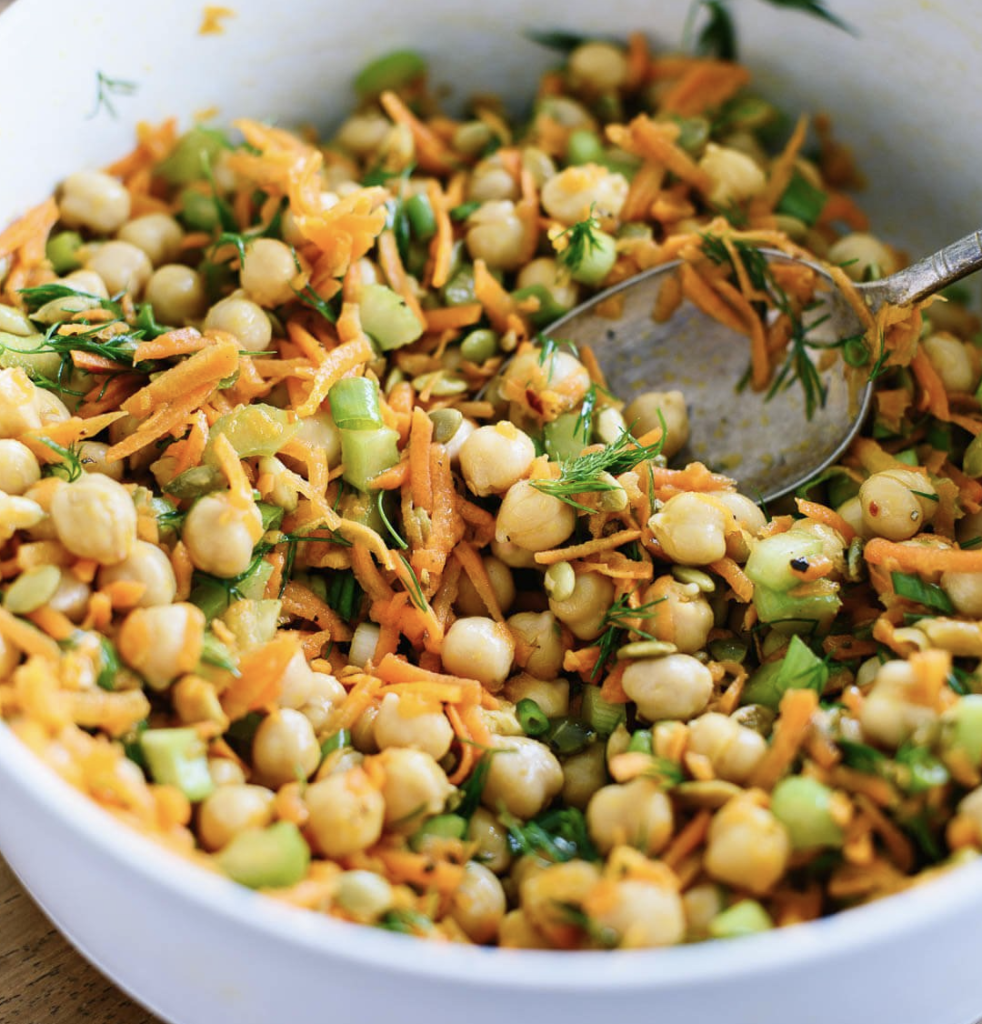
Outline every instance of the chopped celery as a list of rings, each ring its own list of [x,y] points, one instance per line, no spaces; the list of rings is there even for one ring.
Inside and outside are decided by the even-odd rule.
[[[382,351],[389,351],[407,345],[418,339],[423,334],[423,326],[402,297],[386,286],[378,284],[369,284],[362,287],[359,294],[359,299],[362,328],[377,344]]]
[[[214,197],[197,189],[191,188],[185,188],[178,197],[179,209],[179,215],[187,227],[194,230],[211,231],[220,224],[220,218],[218,207]]]
[[[256,403],[241,406],[217,419],[210,429],[208,442],[203,455],[203,462],[207,465],[218,465],[214,453],[214,443],[220,433],[225,435],[240,458],[275,455],[293,436],[300,429],[301,423],[283,410],[267,404]]]
[[[0,369],[23,368],[31,378],[42,376],[52,380],[57,379],[63,357],[57,352],[44,350],[46,345],[45,336],[39,333],[24,336],[0,331]]]
[[[64,275],[81,267],[81,263],[78,258],[77,253],[83,242],[81,235],[75,231],[66,230],[58,233],[49,239],[46,245],[46,255],[55,273],[59,275]]]
[[[272,640],[275,635],[281,608],[281,601],[274,599],[262,599],[244,598],[230,604],[222,615],[222,620],[232,633],[240,650],[247,650]]]
[[[264,531],[268,531],[278,529],[281,525],[284,514],[284,509],[279,506],[262,501],[257,501],[256,506],[260,513],[262,521],[262,527]]]
[[[719,939],[739,937],[771,930],[774,926],[770,916],[760,903],[751,899],[744,899],[716,915],[709,923],[707,931],[710,937]]]
[[[200,497],[222,488],[225,482],[221,472],[214,466],[201,465],[193,467],[175,477],[162,488],[165,492],[179,499],[191,499]]]
[[[741,699],[743,704],[761,704],[771,708],[777,708],[784,693],[790,689],[813,689],[821,695],[828,680],[829,672],[827,665],[812,652],[799,636],[793,635],[783,659],[765,664],[752,675],[743,692]]]
[[[587,722],[602,736],[608,736],[615,730],[618,724],[626,720],[626,705],[622,703],[612,703],[601,697],[600,686],[584,686],[582,698],[582,713]]]
[[[280,821],[264,829],[251,828],[237,834],[217,856],[220,867],[233,880],[251,888],[278,888],[296,884],[305,877],[310,859],[310,850],[298,827],[292,822]]]
[[[946,715],[945,745],[948,750],[962,751],[974,768],[982,765],[982,695],[968,694],[961,697]]]
[[[557,301],[553,292],[543,284],[534,284],[514,291],[513,296],[519,302],[533,298],[537,300],[539,304],[538,308],[530,313],[529,317],[534,327],[543,328],[547,326],[569,311],[569,307],[561,304]]]
[[[818,537],[792,529],[787,532],[764,538],[757,543],[746,564],[745,571],[754,583],[778,591],[785,591],[800,585],[802,579],[794,573],[791,563],[796,560],[807,560],[811,557],[822,554],[824,545]]]
[[[399,452],[397,447],[398,433],[394,429],[384,427],[370,430],[359,430],[341,429],[342,460],[344,465],[343,479],[352,486],[362,491],[370,489],[372,479],[399,462]]]
[[[568,139],[566,159],[569,165],[578,165],[600,162],[604,155],[604,149],[602,141],[596,133],[587,129],[578,129],[571,132]]]
[[[770,810],[786,829],[794,849],[810,849],[823,846],[840,847],[844,840],[843,828],[834,821],[831,809],[832,791],[818,780],[805,776],[791,776],[783,779],[775,786],[771,797]]]
[[[172,785],[180,789],[191,802],[201,801],[212,792],[214,785],[208,768],[205,745],[194,728],[172,728],[168,729],[147,729],[140,737],[141,748],[151,776],[155,783]]]
[[[553,461],[565,461],[579,457],[585,447],[590,443],[589,428],[589,420],[585,421],[578,412],[563,413],[552,421],[545,424],[543,432],[544,436],[544,445],[546,452]]]
[[[229,144],[222,133],[216,130],[198,126],[185,133],[178,141],[167,157],[157,165],[156,173],[172,185],[186,185],[205,178],[222,150],[230,148]]]
[[[380,57],[366,65],[354,79],[354,88],[360,97],[367,98],[378,95],[385,91],[397,89],[425,75],[427,71],[427,64],[419,54],[410,50],[396,50]]]
[[[337,426],[344,429],[362,430],[377,429],[384,425],[381,416],[378,385],[375,381],[365,377],[342,378],[332,386],[329,393],[332,418]]]
[[[409,844],[412,849],[418,852],[424,850],[428,840],[433,839],[463,839],[467,833],[468,821],[463,817],[456,814],[441,814],[433,817],[424,822],[421,826],[409,839]]]

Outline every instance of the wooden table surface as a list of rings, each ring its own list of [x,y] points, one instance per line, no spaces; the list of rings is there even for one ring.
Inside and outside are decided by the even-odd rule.
[[[134,1003],[85,961],[59,934],[22,888],[6,863],[0,857],[0,1024],[158,1024],[158,1019]]]

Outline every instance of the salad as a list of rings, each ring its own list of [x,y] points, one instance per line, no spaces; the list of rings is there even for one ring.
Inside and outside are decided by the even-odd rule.
[[[232,130],[140,124],[136,149],[107,168],[73,172],[53,195],[0,234],[0,716],[38,757],[111,814],[208,869],[309,911],[435,940],[553,949],[653,947],[747,934],[807,921],[902,890],[976,856],[982,846],[982,461],[978,321],[961,290],[915,308],[861,309],[864,333],[829,343],[813,334],[814,272],[765,259],[762,246],[821,260],[844,288],[902,267],[905,255],[874,236],[853,194],[862,176],[822,115],[792,120],[758,94],[716,27],[715,54],[654,53],[641,32],[624,42],[547,37],[567,52],[542,79],[527,120],[513,121],[494,97],[475,97],[462,118],[442,112],[419,54],[391,52],[357,76],[358,105],[330,139],[241,119]],[[825,399],[819,369],[836,360],[856,386],[875,380],[874,415],[840,463],[769,509],[712,467],[678,461],[689,432],[685,395],[656,380],[639,396],[612,395],[595,354],[549,334],[549,325],[590,295],[673,259],[683,261],[652,312],[663,320],[688,301],[747,336],[747,388],[801,388],[803,416]]]

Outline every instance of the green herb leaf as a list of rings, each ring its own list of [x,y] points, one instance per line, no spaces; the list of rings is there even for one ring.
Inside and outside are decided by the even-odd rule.
[[[854,34],[854,30],[849,25],[828,9],[823,0],[767,0],[774,6],[803,12],[825,21],[843,30]]]
[[[461,800],[453,809],[453,813],[469,821],[480,805],[491,764],[491,758],[497,751],[486,751],[479,757],[470,775],[458,789]]]
[[[877,774],[887,759],[883,753],[875,748],[861,742],[844,739],[838,739],[836,742],[843,757],[843,763],[848,767],[865,774]]]
[[[137,83],[121,79],[112,79],[101,71],[97,71],[97,94],[95,106],[87,119],[92,119],[104,108],[113,119],[118,116],[110,97],[122,97],[134,95],[138,89]]]
[[[946,615],[954,615],[954,608],[949,597],[941,587],[932,583],[926,583],[916,574],[910,574],[899,572],[892,572],[891,577],[895,592],[900,596]]]
[[[776,208],[778,213],[796,218],[809,226],[813,226],[818,219],[828,198],[827,193],[812,184],[796,169]]]
[[[547,811],[524,823],[506,812],[499,812],[499,818],[508,830],[508,843],[513,855],[536,854],[556,863],[561,863],[575,859],[598,861],[600,857],[589,836],[583,813],[574,807],[560,810]],[[500,756],[508,756],[505,750]]]

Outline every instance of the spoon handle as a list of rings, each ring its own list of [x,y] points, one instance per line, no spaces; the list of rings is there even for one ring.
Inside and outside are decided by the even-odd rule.
[[[902,305],[923,299],[977,270],[982,269],[982,229],[964,237],[946,246],[937,252],[880,281],[860,286],[867,303],[874,311],[885,302],[897,305]]]

